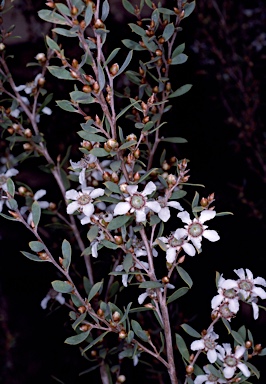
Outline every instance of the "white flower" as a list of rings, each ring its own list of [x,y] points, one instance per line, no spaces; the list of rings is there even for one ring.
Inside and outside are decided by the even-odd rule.
[[[216,212],[211,210],[203,210],[200,215],[198,219],[194,217],[193,222],[190,218],[189,213],[185,211],[178,213],[177,217],[179,217],[183,222],[187,224],[185,228],[177,229],[176,234],[179,238],[183,238],[187,237],[189,241],[191,240],[195,247],[199,250],[201,249],[201,245],[202,237],[206,238],[212,242],[218,241],[220,238],[217,232],[213,230],[207,230],[208,226],[202,224],[209,219],[215,218]]]
[[[65,303],[65,299],[62,295],[62,293],[59,293],[51,289],[48,293],[43,300],[42,299],[40,306],[41,304],[42,309],[46,309],[48,304],[49,300],[53,299],[57,301],[62,305]]]
[[[156,289],[147,289],[146,292],[142,293],[138,298],[138,302],[139,304],[143,304],[143,303],[147,297],[149,297],[153,300],[157,298],[157,294],[155,290]],[[173,289],[176,287],[173,285],[168,283],[164,285],[169,289]],[[162,292],[165,290],[162,288],[160,288],[160,291]]]
[[[164,243],[166,244],[166,249],[167,247],[166,254],[166,258],[167,262],[171,264],[175,261],[177,254],[181,249],[181,248],[190,256],[194,256],[196,252],[194,247],[190,244],[184,239],[182,238],[178,238],[175,232],[173,235],[167,238],[165,237],[159,237],[158,239]]]
[[[214,363],[217,359],[217,354],[216,350],[217,344],[215,341],[219,336],[214,332],[213,331],[213,327],[211,327],[207,333],[200,340],[196,340],[192,343],[190,348],[194,351],[203,350],[207,352],[207,357],[210,362],[210,363]]]
[[[218,282],[218,295],[214,296],[211,302],[211,306],[213,310],[220,306],[220,304],[225,302],[229,304],[228,305],[229,310],[235,314],[238,312],[239,308],[239,304],[238,287],[235,281],[230,279],[226,280],[224,279],[222,275],[221,275]]]
[[[219,359],[223,362],[223,367],[224,365],[223,372],[224,376],[227,380],[233,377],[237,368],[239,368],[243,374],[244,376],[248,377],[250,376],[250,372],[245,364],[240,361],[240,359],[244,354],[246,350],[245,346],[240,346],[236,348],[235,353],[232,353],[232,350],[230,344],[226,343],[222,345],[224,346],[223,347],[219,346],[216,347],[219,351],[218,355]]]
[[[212,384],[227,383],[227,381],[223,379],[217,377],[211,373],[207,366],[204,366],[203,368],[206,373],[205,375],[198,375],[194,380],[194,384],[200,384],[204,383],[208,384]]]
[[[92,256],[95,258],[99,257],[98,256],[98,247],[100,243],[105,237],[104,233],[102,229],[100,229],[99,232],[98,236],[91,242],[91,248]]]
[[[164,222],[166,222],[169,220],[170,216],[170,211],[169,207],[172,207],[181,211],[183,211],[183,209],[179,202],[173,201],[169,201],[171,202],[166,201],[166,199],[160,196],[158,197],[158,201],[161,207],[161,209],[158,214],[159,218]]]
[[[239,294],[241,298],[242,298],[253,306],[254,319],[257,319],[259,310],[258,305],[256,304],[257,296],[264,300],[266,297],[266,293],[261,287],[257,287],[256,284],[266,287],[266,281],[263,277],[258,277],[254,279],[252,272],[248,269],[246,269],[246,275],[243,268],[238,269],[233,270],[239,277],[236,283],[239,290]]]
[[[131,185],[127,186],[127,190],[130,196],[125,198],[126,202],[119,202],[115,207],[114,211],[114,215],[123,215],[130,211],[130,213],[136,212],[136,222],[144,222],[146,219],[146,214],[149,209],[157,213],[162,209],[159,203],[155,201],[148,201],[146,196],[149,195],[156,190],[156,186],[153,182],[149,182],[144,188],[143,192],[137,192],[139,186],[135,185]]]
[[[38,83],[39,80],[44,78],[42,74],[38,74],[32,82],[29,82],[24,85],[22,85],[15,87],[15,90],[18,92],[22,91],[23,89],[26,94],[31,94],[33,90],[37,87]]]
[[[46,190],[40,189],[34,194],[33,199],[35,201],[37,201],[41,209],[45,209],[49,207],[50,203],[46,201],[39,201],[39,199],[43,197],[46,193]],[[27,223],[30,225],[33,220],[32,212],[30,212],[27,219]],[[29,207],[25,206],[21,207],[20,211],[22,215],[28,210],[29,210]]]
[[[141,261],[140,263],[136,262],[134,266],[136,268],[140,270],[141,269],[146,268],[147,271],[149,268],[149,264],[147,262]],[[128,283],[129,275],[126,273],[122,275],[122,283],[126,288],[128,285]],[[124,266],[121,264],[115,268],[115,271],[120,271],[120,272],[124,270]],[[144,301],[147,296],[146,296],[143,301]]]
[[[91,154],[87,154],[79,161],[77,162],[73,162],[71,159],[70,162],[71,166],[74,170],[79,169],[85,168],[86,169],[89,164],[94,163],[97,161],[97,157]]]
[[[7,182],[8,178],[9,178],[18,174],[20,172],[14,168],[11,168],[4,173],[0,174],[0,191],[1,189],[4,190],[6,193],[7,191]]]
[[[68,214],[72,214],[76,211],[78,211],[86,216],[90,218],[94,211],[93,199],[104,195],[104,190],[100,188],[95,189],[91,187],[87,187],[87,188],[82,189],[82,192],[79,192],[73,189],[66,192],[66,199],[73,200],[67,207],[67,212]],[[81,220],[81,224],[85,224],[85,222]]]

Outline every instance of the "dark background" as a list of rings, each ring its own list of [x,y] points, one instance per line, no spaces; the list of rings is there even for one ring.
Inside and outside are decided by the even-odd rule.
[[[202,254],[192,259],[187,257],[184,267],[194,280],[194,289],[172,309],[177,329],[180,322],[187,321],[199,331],[208,326],[210,319],[210,300],[216,294],[215,283],[215,272],[224,273],[225,278],[235,278],[233,268],[250,268],[256,276],[265,277],[264,261],[265,253],[265,185],[266,178],[265,149],[265,79],[266,39],[265,32],[266,4],[262,1],[250,1],[235,2],[227,0],[214,2],[199,0],[194,14],[182,23],[184,30],[180,35],[178,43],[186,42],[185,52],[190,57],[187,63],[173,68],[173,89],[187,83],[192,83],[193,87],[189,93],[173,101],[174,105],[166,118],[169,122],[164,135],[185,137],[189,143],[177,146],[169,145],[167,155],[190,159],[190,182],[204,184],[206,189],[197,189],[203,197],[215,191],[215,204],[217,212],[226,211],[234,212],[234,216],[218,217],[209,226],[219,232],[221,240],[212,244],[204,240]],[[24,258],[19,251],[28,249],[28,241],[33,240],[22,226],[1,219],[0,236],[1,240],[0,297],[0,383],[6,384],[51,383],[62,382],[66,384],[92,382],[100,382],[96,371],[79,377],[79,373],[91,366],[85,359],[80,358],[79,348],[64,345],[64,339],[72,334],[68,319],[68,309],[54,304],[46,311],[41,310],[40,303],[50,288],[50,281],[59,278],[51,266],[32,262]],[[39,52],[45,51],[41,35],[46,26],[37,19],[36,10],[43,8],[43,1],[29,2],[15,3],[17,21],[24,15],[23,30],[16,33],[27,37],[24,42],[7,47],[16,56],[12,64],[14,76],[20,85],[32,78],[32,68],[25,69],[25,65]],[[74,144],[74,151],[78,146],[78,139],[74,133],[81,120],[69,113],[63,121],[55,106],[50,105],[54,112],[51,118],[43,117],[42,123],[47,136],[53,138],[52,153],[55,159],[57,154],[65,151],[69,144]],[[120,45],[121,30],[130,37],[126,22],[134,21],[122,9],[119,1],[111,2],[112,13],[107,26],[112,30],[108,45],[111,50]],[[232,328],[237,330],[244,322],[254,335],[255,342],[266,346],[265,322],[266,318],[262,308],[260,319],[254,322],[249,306],[242,305],[238,318],[232,321]],[[27,181],[35,191],[53,182],[49,175],[40,173],[38,160],[32,169],[27,169],[27,161],[21,167],[18,179]],[[143,382],[159,382],[159,376],[155,377],[140,364],[133,369],[131,361],[123,361],[122,371],[127,377],[127,383]],[[56,99],[61,98],[73,84],[59,84],[48,74],[46,85],[49,91],[53,91]],[[257,382],[264,383],[266,378],[261,361],[258,357],[253,363],[261,369],[262,378]],[[63,234],[48,240],[55,247],[61,244]],[[46,198],[50,201],[58,199],[59,195],[55,187]],[[195,189],[187,187],[188,195],[191,202]],[[69,47],[70,57],[75,57],[75,47]],[[169,226],[176,224],[173,218]],[[146,359],[152,365],[156,362]],[[132,66],[137,65],[133,59]]]

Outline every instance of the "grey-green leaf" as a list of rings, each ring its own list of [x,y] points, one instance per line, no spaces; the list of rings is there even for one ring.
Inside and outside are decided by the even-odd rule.
[[[77,109],[72,105],[70,101],[66,100],[59,100],[55,102],[57,103],[56,104],[62,109],[69,112],[77,112]]]
[[[179,88],[168,96],[168,98],[172,98],[180,96],[186,93],[192,88],[192,84],[188,84],[184,85]]]
[[[167,300],[167,304],[171,303],[172,302],[186,294],[188,292],[189,288],[185,287],[183,287],[181,288],[176,291],[171,295],[169,296]]]
[[[129,64],[132,58],[133,52],[133,50],[129,51],[129,52],[123,64],[115,76],[113,76],[114,78],[118,76],[125,71],[126,68]]]
[[[193,283],[193,282],[190,276],[189,275],[182,267],[178,266],[176,268],[178,273],[179,273],[180,276],[183,280],[189,287],[190,288],[192,287]]]
[[[65,18],[54,11],[46,10],[40,10],[39,12],[38,10],[38,15],[41,19],[51,23],[59,24],[64,25],[70,25]]]
[[[164,41],[168,41],[172,36],[174,34],[175,28],[173,24],[174,23],[169,23],[169,25],[168,23],[164,29],[164,31],[162,37],[166,40]]]
[[[34,201],[31,208],[32,210],[32,214],[33,222],[36,228],[37,228],[38,225],[40,220],[41,214],[41,210],[40,206],[37,201]]]
[[[104,0],[102,7],[101,21],[102,20],[104,22],[108,16],[109,14],[110,9],[109,5],[108,0]]]
[[[63,267],[66,269],[64,270],[68,270],[69,266],[71,262],[71,256],[72,252],[70,243],[65,239],[64,239],[62,243],[62,254],[64,259],[63,260]]]
[[[78,37],[77,32],[74,32],[70,30],[62,28],[56,28],[52,29],[52,31],[60,35],[68,37]]]
[[[67,282],[58,280],[56,280],[51,283],[54,290],[61,293],[70,293],[74,289],[72,285]]]
[[[91,22],[93,14],[92,5],[93,4],[89,3],[86,9],[85,14],[85,20],[86,28]]]
[[[135,9],[133,5],[127,0],[122,0],[122,3],[125,9],[130,13],[134,15],[136,15],[135,13]]]
[[[133,261],[132,254],[130,253],[126,255],[123,261],[123,266],[124,270],[128,273],[133,264]]]
[[[151,289],[162,288],[164,285],[161,283],[157,281],[146,281],[142,282],[139,286],[139,288]]]
[[[98,283],[94,284],[90,291],[89,295],[88,296],[88,301],[89,303],[91,299],[98,293],[101,288],[103,284],[102,280],[101,282],[96,282]]]
[[[41,262],[49,261],[50,260],[45,260],[41,259],[36,255],[32,254],[28,252],[21,251],[22,254],[29,259],[34,261]]]
[[[31,241],[30,243],[29,241],[29,246],[32,251],[37,252],[41,252],[43,249],[44,251],[45,245],[39,241]]]
[[[127,223],[130,219],[132,217],[128,216],[119,216],[117,217],[116,217],[108,224],[107,229],[110,230],[114,230],[121,227]]]
[[[179,137],[169,137],[165,138],[162,138],[161,141],[175,143],[187,143],[187,140],[183,138]]]
[[[86,340],[91,330],[89,329],[88,331],[80,333],[80,334],[73,336],[67,338],[64,342],[64,343],[72,345],[76,345],[81,343]]]
[[[72,100],[78,103],[84,104],[88,104],[93,103],[95,99],[94,99],[90,93],[86,93],[81,91],[74,91],[70,93],[70,96]]]
[[[197,338],[201,338],[201,336],[199,332],[198,332],[189,325],[187,324],[182,324],[181,326],[185,332],[189,334],[191,336]]]
[[[187,348],[184,340],[179,334],[175,334],[176,338],[176,344],[179,351],[186,361],[190,362],[189,357],[190,357],[189,352]]]
[[[140,325],[137,321],[133,320],[131,320],[131,324],[134,332],[139,338],[146,342],[148,342],[149,339],[148,336],[144,330],[143,331]]]
[[[69,80],[75,80],[71,75],[69,71],[68,71],[64,68],[59,67],[55,66],[48,66],[47,68],[52,75],[60,79]]]
[[[6,183],[7,185],[7,190],[9,194],[13,197],[14,197],[15,191],[15,187],[14,183],[11,178],[8,178]]]
[[[174,57],[172,57],[171,61],[171,65],[176,65],[185,63],[187,61],[188,57],[186,54],[182,53],[179,54]]]

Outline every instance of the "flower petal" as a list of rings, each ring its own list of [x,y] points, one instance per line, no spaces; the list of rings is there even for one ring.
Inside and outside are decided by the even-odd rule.
[[[172,264],[175,260],[176,256],[176,249],[171,247],[168,250],[167,248],[166,254],[166,258],[167,262]]]
[[[181,211],[185,210],[184,209],[179,202],[173,201],[171,201],[167,203],[167,207],[168,206],[172,207]]]
[[[14,168],[10,168],[5,174],[5,177],[9,178],[10,177],[11,177],[16,175],[20,172]]]
[[[194,247],[189,243],[185,242],[182,246],[183,250],[190,256],[195,256],[195,254],[196,252]]]
[[[94,199],[100,196],[103,196],[104,194],[104,189],[100,188],[98,188],[94,189],[90,194],[90,197]]]
[[[138,303],[141,304],[143,304],[144,300],[148,297],[148,294],[146,292],[142,293],[141,295],[139,295],[138,299]]]
[[[170,211],[168,207],[165,207],[161,209],[158,213],[159,218],[164,222],[167,222],[169,220],[170,216]]]
[[[239,311],[239,302],[237,298],[229,300],[229,304],[228,306],[231,312],[236,313]]]
[[[188,233],[186,229],[182,228],[179,228],[175,231],[174,236],[175,238],[179,240],[184,238],[187,237]]]
[[[89,203],[83,206],[83,212],[87,217],[91,217],[91,216],[94,212],[94,205],[91,203]]]
[[[266,287],[266,281],[265,279],[261,277],[258,277],[253,280],[254,284],[258,284],[263,286]]]
[[[196,340],[192,342],[190,347],[192,351],[193,349],[193,351],[200,350],[204,350],[205,347],[204,342],[201,338],[200,340]]]
[[[136,210],[136,221],[138,222],[142,222],[146,221],[146,215],[144,210]]]
[[[46,201],[38,201],[38,205],[39,203],[40,208],[45,209],[49,207],[50,203]]]
[[[79,205],[77,201],[74,201],[70,203],[67,207],[67,213],[69,214],[73,214],[79,207]]]
[[[217,353],[215,349],[209,349],[207,353],[207,357],[210,362],[210,363],[214,363],[217,359],[218,355],[217,357]]]
[[[252,304],[253,312],[254,319],[257,320],[258,318],[259,313],[259,309],[258,305],[254,302],[250,303]]]
[[[159,203],[155,201],[148,201],[147,203],[146,201],[146,206],[150,208],[153,211],[157,213],[159,213],[161,209],[161,207]]]
[[[224,280],[226,279],[224,279],[220,284],[220,280],[219,283],[219,287],[223,288],[224,289],[228,289],[237,288],[238,286],[237,282],[235,280],[229,279]]]
[[[138,185],[128,185],[127,188],[128,193],[131,195],[132,195],[137,192],[138,188]]]
[[[237,366],[242,372],[244,376],[249,377],[250,377],[250,372],[247,367],[244,363],[239,362],[237,365]]]
[[[225,298],[221,295],[216,295],[216,297],[215,295],[211,301],[211,305],[212,309],[214,309],[218,307],[222,302],[224,299]]]
[[[189,213],[187,211],[183,211],[183,212],[178,213],[177,217],[179,217],[182,221],[183,222],[187,224],[189,224],[193,221],[191,221]]]
[[[253,293],[257,294],[255,295],[257,296],[261,298],[261,299],[265,299],[266,297],[266,292],[260,287],[253,287],[252,292]]]
[[[92,256],[95,258],[99,257],[98,256],[98,248],[99,242],[95,241],[95,243],[91,246]]]
[[[242,268],[238,269],[234,269],[234,272],[238,275],[240,279],[245,279],[245,276],[244,269]]]
[[[246,350],[247,349],[243,346],[241,346],[237,348],[236,347],[235,356],[237,359],[241,358],[244,354]]]
[[[142,193],[140,193],[144,196],[150,195],[150,194],[156,190],[156,186],[151,180],[145,187]]]
[[[126,213],[130,210],[131,206],[128,202],[122,202],[118,203],[115,207],[114,211],[114,215],[122,215]]]
[[[225,378],[229,379],[229,378],[233,377],[235,370],[236,369],[228,366],[225,366],[227,367],[223,369],[223,373],[225,377]]]
[[[70,190],[68,190],[65,195],[66,199],[72,200],[76,200],[78,199],[80,195],[78,194],[80,193],[73,189]]]
[[[216,212],[212,210],[203,210],[200,215],[199,220],[201,223],[205,223],[204,222],[214,218],[216,214]]]
[[[195,378],[194,383],[195,384],[201,384],[207,381],[205,380],[208,380],[208,375],[199,375]]]
[[[209,241],[214,242],[218,241],[220,238],[220,237],[216,231],[212,230],[205,230],[202,235],[204,237],[208,239]]]

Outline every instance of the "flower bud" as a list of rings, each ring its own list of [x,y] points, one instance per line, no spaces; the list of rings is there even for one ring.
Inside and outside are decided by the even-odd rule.
[[[127,380],[126,379],[125,375],[119,375],[117,379],[117,383],[120,383],[118,384],[123,383]]]
[[[40,62],[45,62],[46,60],[46,55],[43,53],[39,53],[35,56],[36,60],[38,60]]]
[[[27,190],[24,186],[20,186],[18,189],[19,194],[22,196],[26,194]]]
[[[169,280],[168,276],[164,276],[162,279],[162,283],[164,284],[168,284],[170,280]]]
[[[149,116],[147,116],[143,118],[142,121],[145,125],[148,121],[149,122],[150,119]]]
[[[85,20],[82,20],[79,25],[80,25],[81,30],[82,29],[85,29],[86,28],[86,24]]]
[[[72,16],[76,16],[78,13],[78,8],[74,6],[73,6],[71,10],[71,12]]]
[[[94,24],[95,29],[99,29],[99,28],[103,29],[105,26],[103,22],[101,21],[103,20],[97,19]]]
[[[80,331],[85,332],[89,330],[90,329],[90,325],[88,324],[84,324],[79,327]]]
[[[161,49],[157,49],[155,52],[156,56],[162,56],[163,53]]]
[[[167,92],[171,91],[172,87],[171,89],[171,83],[169,82],[167,82],[165,86],[165,88]]]
[[[158,44],[162,44],[166,41],[165,40],[162,36],[161,38],[159,38],[158,42],[160,43]]]
[[[77,79],[79,78],[79,74],[74,71],[70,69],[70,73],[72,78]]]
[[[189,376],[190,375],[194,372],[194,367],[192,365],[188,365],[186,368],[186,372]]]
[[[24,143],[23,146],[23,147],[25,151],[29,151],[33,149],[32,145],[28,143]]]
[[[254,348],[254,351],[258,353],[260,353],[262,351],[262,347],[261,344],[256,344]]]
[[[90,354],[91,354],[92,357],[96,357],[97,355],[97,351],[96,350],[92,350]]]
[[[182,264],[185,260],[185,255],[181,256],[178,260],[178,264]]]
[[[127,333],[123,330],[119,332],[119,339],[125,339],[127,337]]]
[[[117,184],[119,181],[119,177],[116,172],[113,172],[111,176],[112,183],[113,182]]]
[[[124,183],[119,186],[121,192],[124,193],[128,193],[127,188],[128,184]]]
[[[116,150],[118,148],[118,144],[117,140],[113,139],[109,139],[107,142],[107,146],[112,150]]]
[[[2,43],[0,43],[0,51],[4,51],[5,49],[5,45]]]
[[[140,151],[141,150],[137,149],[133,152],[134,157],[137,159],[140,157]]]
[[[28,128],[24,130],[24,136],[28,138],[32,137],[32,133],[30,129]]]
[[[80,313],[82,314],[86,312],[86,307],[85,306],[82,306],[78,307],[79,314]]]
[[[208,199],[204,198],[202,198],[200,202],[200,205],[203,207],[207,207],[208,205]]]
[[[123,243],[123,239],[122,236],[114,236],[115,242],[117,245],[121,245]]]
[[[49,1],[45,3],[48,7],[53,8],[55,8],[55,5],[53,1]]]
[[[92,88],[88,85],[84,85],[82,89],[83,92],[86,93],[91,93],[92,92]]]
[[[49,260],[50,259],[47,253],[43,251],[44,252],[39,252],[37,253],[40,259],[43,260]]]
[[[84,139],[81,143],[82,148],[84,148],[90,151],[92,148],[92,143],[89,141],[85,140]]]
[[[245,346],[247,349],[251,348],[252,346],[252,341],[246,341]]]
[[[104,316],[104,312],[100,307],[97,312],[97,314],[99,317],[103,317]]]
[[[167,183],[171,185],[174,185],[176,183],[177,179],[175,175],[171,174],[169,174],[167,178]]]
[[[134,181],[139,181],[140,177],[140,176],[139,172],[136,172],[133,177]]]
[[[116,322],[118,322],[121,318],[120,313],[117,311],[115,311],[112,316],[112,319]]]
[[[105,171],[103,174],[103,180],[106,181],[110,181],[111,179],[111,174],[109,172]]]
[[[165,159],[162,165],[162,169],[165,171],[169,170],[171,167],[166,161]]]
[[[98,93],[100,88],[100,87],[97,81],[96,80],[93,84],[93,89],[94,93]]]
[[[137,141],[137,136],[135,134],[131,133],[132,134],[128,135],[127,134],[126,141],[130,141],[134,140]]]
[[[118,73],[119,69],[119,65],[116,63],[111,66],[109,71],[112,76],[114,76]]]

